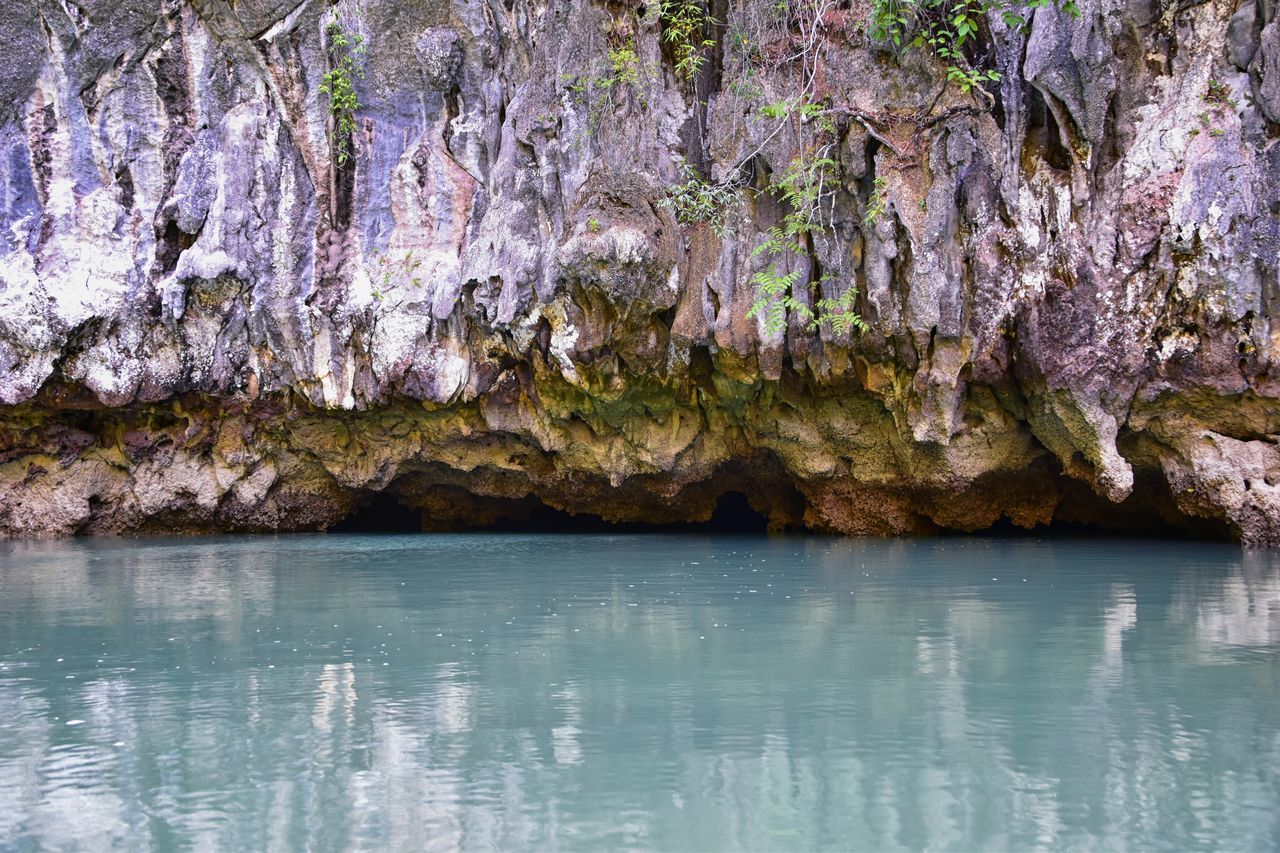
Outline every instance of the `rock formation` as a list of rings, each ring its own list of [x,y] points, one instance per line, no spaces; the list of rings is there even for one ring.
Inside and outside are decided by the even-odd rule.
[[[1276,1],[1083,0],[1079,18],[1048,5],[1012,29],[992,15],[982,60],[1001,74],[983,93],[943,85],[947,70],[928,52],[891,49],[869,37],[864,0],[822,4],[806,43],[819,57],[812,86],[830,113],[839,180],[829,197],[830,225],[793,264],[799,300],[855,290],[867,331],[843,333],[793,320],[779,331],[750,316],[761,234],[785,214],[766,182],[804,147],[804,118],[760,121],[761,104],[788,98],[804,71],[785,58],[796,37],[785,19],[769,41],[751,44],[753,0],[714,0],[709,58],[691,82],[677,75],[661,16],[643,0],[236,0],[8,0],[0,5],[0,176],[0,535],[37,536],[89,533],[326,529],[383,492],[421,515],[424,529],[481,525],[544,505],[615,521],[700,521],[724,492],[742,492],[772,526],[875,535],[1071,521],[1280,543],[1280,121],[1280,17]],[[330,20],[367,44],[349,160],[339,163],[323,79],[334,58]],[[683,161],[716,180],[742,175],[741,200],[722,229],[678,221],[667,198]],[[625,76],[610,66],[620,43],[635,53]]]

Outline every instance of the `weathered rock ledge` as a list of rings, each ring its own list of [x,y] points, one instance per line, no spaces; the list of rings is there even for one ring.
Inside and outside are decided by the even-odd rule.
[[[1003,74],[989,101],[939,87],[945,71],[918,54],[893,55],[867,39],[858,3],[833,5],[821,20],[822,98],[841,109],[834,149],[841,179],[830,202],[831,230],[786,263],[800,272],[796,298],[856,292],[868,332],[851,336],[792,325],[776,334],[747,315],[761,261],[750,253],[783,210],[758,181],[805,146],[804,127],[771,130],[750,116],[795,88],[796,68],[750,69],[726,38],[749,19],[750,4],[712,4],[720,21],[714,59],[691,86],[675,77],[657,18],[632,3],[342,0],[336,14],[370,43],[351,162],[337,163],[321,80],[327,68],[324,1],[16,0],[0,7],[0,41],[10,46],[0,100],[0,536],[327,529],[383,492],[421,515],[424,529],[480,525],[547,506],[615,521],[702,521],[723,493],[742,492],[772,527],[888,535],[1073,521],[1131,530],[1172,530],[1280,546],[1280,89],[1280,23],[1275,2],[1179,4],[1085,0],[1081,19],[1039,8],[1025,33],[991,22],[991,60]],[[681,158],[720,178],[745,161],[754,177],[722,233],[679,223],[663,202]],[[579,81],[605,72],[617,37],[634,46],[643,74],[603,102]],[[883,216],[865,216],[874,193],[886,204]]]

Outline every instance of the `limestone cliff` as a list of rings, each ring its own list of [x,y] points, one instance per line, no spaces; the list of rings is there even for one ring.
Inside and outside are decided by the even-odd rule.
[[[1176,526],[1259,544],[1280,544],[1280,280],[1280,17],[1275,0],[1180,2],[1084,0],[1078,19],[1050,6],[1034,10],[1025,29],[990,20],[982,60],[1001,74],[983,93],[942,86],[947,71],[927,52],[889,49],[868,37],[863,0],[823,3],[809,22],[810,84],[833,116],[830,226],[793,265],[798,299],[855,291],[865,333],[812,329],[797,320],[775,332],[749,314],[761,234],[785,213],[766,183],[804,144],[803,120],[761,122],[760,105],[793,93],[804,70],[787,58],[796,28],[787,18],[752,46],[750,2],[713,0],[708,60],[691,82],[677,76],[661,18],[641,0],[301,0],[3,0],[0,4],[0,176],[0,535],[327,528],[382,491],[422,514],[424,528],[484,523],[540,504],[615,520],[705,520],[724,491],[742,491],[773,526],[878,534],[1073,520],[1137,529]],[[335,156],[335,129],[321,84],[333,61],[330,20],[368,44],[348,160]],[[721,229],[679,222],[665,200],[684,160],[713,179],[741,175],[741,200]],[[607,88],[611,58],[621,39],[635,55],[625,83]]]

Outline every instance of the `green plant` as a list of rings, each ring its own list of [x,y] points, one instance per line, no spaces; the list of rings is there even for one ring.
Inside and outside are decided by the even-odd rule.
[[[378,270],[377,281],[373,288],[373,297],[381,302],[385,293],[394,286],[410,285],[416,288],[421,287],[423,283],[419,273],[422,263],[421,259],[415,258],[413,249],[408,249],[401,257],[394,257],[388,252],[381,252],[374,248],[371,254],[377,264]]]
[[[588,231],[593,234],[598,234],[604,229],[599,219],[592,217],[588,219],[587,226]]]
[[[1235,110],[1239,108],[1239,102],[1236,98],[1232,97],[1230,88],[1227,84],[1212,78],[1208,83],[1206,93],[1203,99],[1206,103]]]
[[[760,46],[788,42],[787,61],[798,61],[800,88],[794,96],[759,106],[758,115],[775,125],[718,183],[706,181],[686,164],[680,164],[680,182],[669,189],[668,198],[680,222],[708,222],[717,233],[723,233],[726,215],[740,200],[738,189],[743,167],[755,160],[784,128],[791,127],[804,146],[805,155],[794,158],[784,171],[773,175],[766,190],[779,198],[785,210],[781,223],[765,232],[764,241],[752,251],[754,257],[764,256],[767,262],[751,278],[757,294],[747,316],[762,318],[766,328],[775,333],[785,327],[789,315],[799,318],[809,328],[828,326],[840,333],[865,327],[853,308],[856,292],[852,288],[838,297],[818,297],[817,291],[833,279],[825,273],[810,281],[812,304],[793,295],[802,275],[802,266],[785,262],[790,255],[809,257],[811,270],[817,267],[812,238],[826,230],[823,206],[834,202],[838,164],[830,156],[837,130],[831,108],[816,97],[819,76],[818,55],[825,11],[831,7],[820,0],[775,0],[767,5],[752,5],[728,36],[729,45],[741,54],[745,79],[749,80],[757,62],[771,62]],[[763,89],[756,85],[751,100],[763,97]]]
[[[825,0],[775,0],[743,6],[725,40],[741,61],[744,81],[749,81],[756,67],[776,67],[786,63],[798,64],[799,91],[790,97],[759,106],[758,115],[775,125],[752,150],[743,155],[720,183],[710,183],[682,163],[679,182],[667,194],[679,222],[709,222],[722,228],[726,213],[738,200],[738,173],[761,153],[788,126],[807,152],[771,178],[767,190],[780,198],[786,211],[780,224],[770,229],[753,253],[768,260],[752,279],[758,293],[748,315],[761,318],[772,333],[784,329],[789,317],[798,318],[808,327],[828,326],[840,333],[867,328],[854,310],[855,290],[851,288],[838,296],[803,300],[794,295],[804,267],[784,262],[789,255],[809,256],[815,269],[814,237],[826,231],[830,214],[822,209],[833,201],[839,166],[829,155],[837,135],[836,115],[857,120],[898,157],[903,154],[861,114],[832,106],[819,96],[821,42],[827,27],[826,15],[834,6]],[[955,84],[963,92],[979,92],[992,101],[984,86],[1001,78],[997,70],[988,66],[993,51],[987,37],[989,17],[996,15],[1008,28],[1026,28],[1028,11],[1055,4],[1073,17],[1081,14],[1075,0],[872,0],[868,31],[874,39],[927,50],[947,65],[945,87]],[[874,178],[864,211],[864,226],[872,227],[887,210],[887,185],[883,177]],[[816,290],[832,280],[829,273],[808,282]]]
[[[682,159],[677,165],[680,181],[668,188],[667,196],[662,203],[673,209],[678,222],[685,224],[705,223],[719,236],[723,237],[725,233],[727,212],[738,202],[738,191],[735,187],[726,183],[714,183],[704,180],[693,166]]]
[[[810,329],[826,325],[838,333],[846,333],[852,330],[865,331],[866,325],[854,309],[856,291],[853,287],[837,297],[821,297],[814,300],[812,307],[792,294],[800,281],[801,269],[797,267],[784,272],[781,268],[781,260],[789,255],[812,255],[812,237],[826,230],[822,204],[831,197],[838,164],[828,156],[828,148],[824,147],[810,156],[797,156],[770,186],[781,198],[786,210],[781,224],[766,231],[765,240],[752,251],[753,257],[766,256],[768,264],[752,277],[757,296],[748,313],[748,317],[762,317],[767,331],[775,334],[785,328],[788,316],[795,315]],[[824,274],[809,284],[814,291],[831,281],[831,274]]]
[[[626,85],[633,86],[639,83],[641,78],[639,60],[633,41],[629,41],[622,45],[614,48],[609,51],[608,57],[611,74],[599,79],[598,84],[606,88],[613,85]]]
[[[992,13],[998,14],[1007,28],[1015,29],[1027,27],[1027,19],[1022,12],[1048,6],[1054,0],[1028,0],[1024,3],[1013,0],[872,0],[868,30],[873,39],[891,42],[896,48],[906,44],[916,48],[927,48],[947,65],[947,81],[958,85],[962,92],[968,93],[985,83],[1001,79],[999,72],[991,68],[974,67],[968,55],[982,30],[986,18]],[[1082,14],[1075,0],[1057,0],[1059,8],[1076,18]]]
[[[589,106],[589,127],[595,132],[606,114],[615,110],[618,106],[617,95],[625,89],[634,92],[649,75],[651,67],[641,62],[633,39],[629,38],[609,49],[606,59],[608,67],[604,73],[592,75],[563,75],[561,79],[568,91],[584,100]],[[642,109],[647,108],[647,102],[641,97],[640,104]]]
[[[361,107],[355,87],[355,80],[364,76],[364,59],[366,48],[364,38],[358,33],[348,33],[336,18],[328,24],[330,70],[324,76],[319,90],[329,97],[329,111],[332,118],[332,146],[337,164],[342,167],[352,156],[352,139],[355,133],[355,114]]]
[[[743,58],[744,61],[749,61],[755,58],[756,54],[756,49],[750,37],[746,33],[739,29],[733,29],[728,34],[726,38],[726,42],[729,48]]]
[[[709,37],[708,31],[715,22],[705,10],[699,0],[661,0],[659,7],[659,17],[662,24],[662,40],[671,47],[675,73],[682,79],[691,82],[708,60],[707,50],[715,46],[715,40]]]
[[[760,107],[760,114],[766,118],[773,119],[781,119],[787,117],[790,113],[794,106],[794,100],[783,101],[766,104]]]
[[[755,80],[753,70],[748,66],[741,77],[733,81],[729,87],[734,94],[748,102],[756,102],[764,96],[764,88]]]
[[[873,181],[873,187],[867,202],[864,213],[864,225],[871,228],[887,209],[887,200],[884,195],[888,184],[882,176],[876,176]],[[925,199],[921,199],[922,206]]]

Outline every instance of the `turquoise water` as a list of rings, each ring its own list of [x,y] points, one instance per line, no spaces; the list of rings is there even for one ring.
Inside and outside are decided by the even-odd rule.
[[[675,536],[510,535],[343,536],[0,544],[0,849],[554,849],[767,850],[1048,849],[1272,850],[1280,846],[1280,557],[1191,543],[951,539],[914,541]]]

